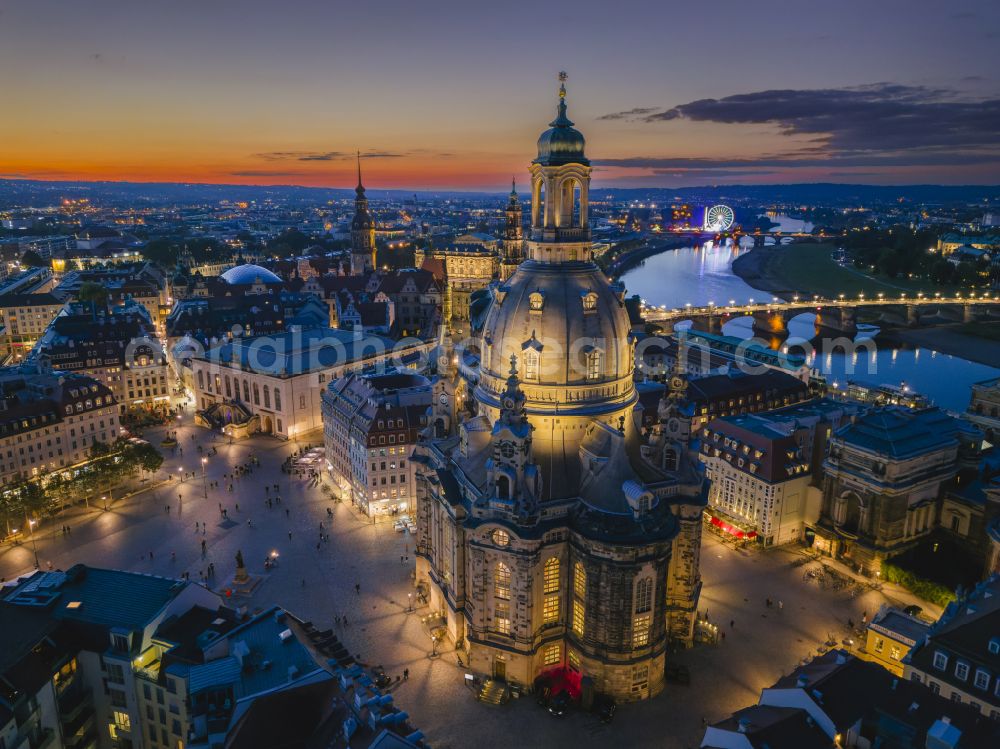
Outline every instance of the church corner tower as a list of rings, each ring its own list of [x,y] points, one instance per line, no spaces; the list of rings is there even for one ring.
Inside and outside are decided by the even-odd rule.
[[[368,201],[362,182],[360,158],[359,152],[357,165],[358,179],[355,201],[355,212],[351,225],[351,275],[362,275],[376,269],[375,223],[369,209]]]

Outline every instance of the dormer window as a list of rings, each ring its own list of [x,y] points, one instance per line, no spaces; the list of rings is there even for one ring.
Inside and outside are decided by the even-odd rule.
[[[530,311],[542,311],[544,304],[544,293],[537,291],[529,294],[529,307]]]
[[[948,658],[946,654],[940,651],[935,651],[933,658],[933,665],[935,669],[944,671],[947,668]]]
[[[537,352],[529,349],[524,354],[524,379],[530,381],[537,381],[539,376],[539,356]]]
[[[596,311],[597,307],[598,297],[596,293],[591,291],[583,295],[582,300],[582,304],[584,312]]]

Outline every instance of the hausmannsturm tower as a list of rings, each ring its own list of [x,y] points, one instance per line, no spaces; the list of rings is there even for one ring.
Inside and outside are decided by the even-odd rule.
[[[692,643],[700,588],[699,556],[706,487],[681,425],[687,414],[677,395],[662,411],[671,421],[644,435],[634,382],[634,346],[622,288],[614,287],[593,261],[588,212],[590,169],[583,136],[568,118],[565,84],[560,86],[557,116],[537,141],[537,158],[530,164],[531,216],[526,258],[506,281],[496,284],[479,343],[478,370],[472,357],[463,368],[445,341],[439,361],[437,393],[426,440],[418,450],[416,583],[427,594],[431,610],[478,674],[530,686],[538,679],[558,679],[572,690],[596,689],[623,700],[647,698],[662,689],[667,645],[686,646]]]
[[[370,210],[362,181],[360,159],[360,153],[358,159],[358,183],[356,188],[355,211],[351,225],[351,275],[361,275],[371,272],[376,266],[375,222]]]

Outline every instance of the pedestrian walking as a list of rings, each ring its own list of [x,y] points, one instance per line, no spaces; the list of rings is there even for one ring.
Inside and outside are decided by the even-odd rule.
[[[355,585],[356,594],[359,595],[360,595],[360,585],[361,584],[357,583]]]
[[[409,672],[408,668],[404,668],[403,675],[403,680],[406,681],[408,680]]]
[[[731,628],[735,628],[735,621],[733,620],[731,620],[730,624]]]
[[[288,533],[288,537],[290,541],[292,537],[292,531],[289,530]]]

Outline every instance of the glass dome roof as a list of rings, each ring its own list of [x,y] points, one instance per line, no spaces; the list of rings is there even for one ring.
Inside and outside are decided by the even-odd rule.
[[[258,265],[252,264],[244,264],[233,268],[222,274],[221,278],[229,284],[235,286],[252,285],[258,281],[265,284],[282,283],[282,279],[272,272]]]

